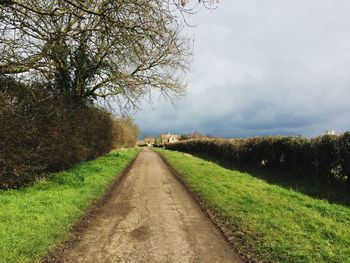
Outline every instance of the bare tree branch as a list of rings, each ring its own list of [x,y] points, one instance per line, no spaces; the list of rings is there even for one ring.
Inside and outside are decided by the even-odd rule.
[[[191,48],[189,40],[180,33],[181,27],[174,12],[189,14],[195,11],[195,7],[199,4],[207,4],[211,1],[197,1],[157,0],[153,1],[133,0],[35,0],[31,1],[17,0],[0,0],[0,74],[13,74],[24,73],[33,78],[39,77],[54,84],[58,92],[64,93],[79,99],[94,99],[98,97],[120,96],[133,102],[148,94],[152,89],[156,89],[167,95],[174,93],[180,94],[184,89],[183,75],[188,68]]]

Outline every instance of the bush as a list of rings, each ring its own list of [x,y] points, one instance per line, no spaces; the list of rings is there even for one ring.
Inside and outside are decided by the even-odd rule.
[[[55,94],[49,86],[37,84],[27,86],[11,79],[1,78],[0,83],[0,121],[1,125],[0,134],[0,188],[11,188],[18,187],[44,176],[48,173],[66,169],[77,163],[93,159],[108,152],[114,148],[132,146],[132,137],[136,142],[137,132],[126,135],[120,140],[118,131],[125,127],[115,126],[119,119],[113,119],[110,113],[89,103],[76,101],[72,99]]]
[[[136,145],[138,136],[139,134],[139,130],[135,123],[129,118],[125,117],[126,118],[115,118],[113,123],[114,139],[114,148],[128,147],[132,147]]]
[[[192,140],[182,141],[166,145],[167,149],[190,153],[195,155],[201,154],[218,161],[224,163],[240,168],[252,168],[263,169],[273,171],[286,171],[290,176],[301,177],[307,177],[332,184],[347,184],[350,188],[350,131],[340,136],[334,135],[327,135],[311,139],[300,137],[285,137],[281,136],[269,137],[259,137],[244,139],[219,140],[215,139],[211,140]]]

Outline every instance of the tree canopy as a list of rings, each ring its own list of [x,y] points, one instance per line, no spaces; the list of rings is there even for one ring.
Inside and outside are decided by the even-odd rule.
[[[147,94],[153,89],[157,89],[164,94],[181,93],[184,89],[183,75],[188,67],[190,52],[189,39],[183,36],[175,9],[182,8],[181,12],[186,10],[187,1],[157,0],[153,1],[133,0],[35,0],[31,1],[17,0],[0,0],[0,74],[20,76],[28,80],[44,80],[52,84],[56,91],[80,99],[87,99],[106,98],[110,96],[122,98],[133,103],[139,98]]]

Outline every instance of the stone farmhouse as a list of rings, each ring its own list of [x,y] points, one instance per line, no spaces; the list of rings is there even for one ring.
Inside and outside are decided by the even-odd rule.
[[[160,135],[156,140],[158,144],[174,143],[178,141],[179,141],[180,137],[179,135],[171,134],[170,135],[170,131],[168,134],[160,134]]]
[[[158,145],[162,145],[168,143],[174,143],[180,140],[180,136],[175,134],[170,134],[170,132],[166,134],[160,134],[159,136],[155,137],[145,137],[143,141],[142,142],[147,145],[149,146]]]

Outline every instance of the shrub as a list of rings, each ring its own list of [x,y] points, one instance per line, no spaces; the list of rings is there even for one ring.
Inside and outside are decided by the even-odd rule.
[[[78,102],[72,99],[55,94],[49,86],[35,84],[28,86],[14,80],[2,78],[0,84],[0,188],[12,188],[21,186],[49,173],[68,168],[77,163],[92,159],[108,152],[114,148],[132,146],[131,138],[137,138],[138,133],[127,134],[120,140],[118,131],[125,127],[116,127],[117,119],[113,119],[110,113],[87,102]]]
[[[350,188],[350,131],[340,136],[334,135],[326,135],[310,139],[302,137],[285,137],[283,136],[259,137],[244,139],[235,139],[225,140],[221,139],[203,140],[192,140],[182,141],[166,145],[167,149],[196,154],[204,155],[221,162],[241,168],[251,168],[264,169],[272,171],[286,171],[295,176],[302,177],[312,177],[320,181],[328,182],[330,184],[347,184]]]
[[[128,147],[132,147],[136,145],[137,141],[137,138],[139,134],[139,129],[131,119],[127,117],[123,117],[125,118],[114,118],[113,126],[114,138],[114,148]]]

